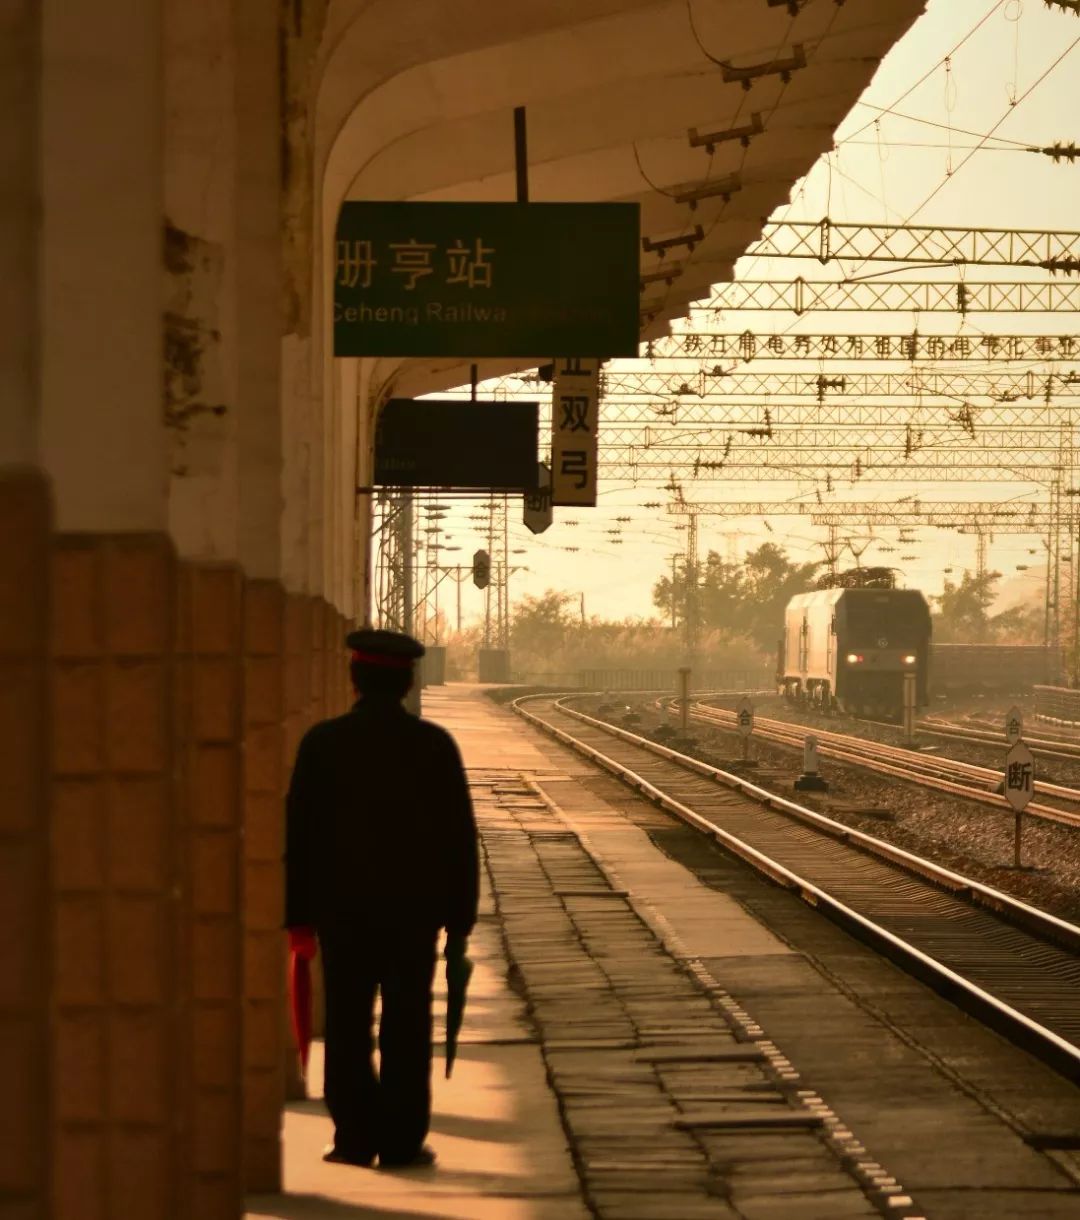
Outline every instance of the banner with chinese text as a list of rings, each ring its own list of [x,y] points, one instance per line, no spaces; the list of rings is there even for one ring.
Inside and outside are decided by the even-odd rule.
[[[595,506],[597,493],[599,403],[599,372],[601,361],[593,358],[561,357],[554,362],[552,416],[552,504],[562,506]]]
[[[334,246],[334,356],[540,356],[547,352],[601,352],[621,356],[637,355],[639,328],[639,205],[619,203],[471,203],[347,202],[341,207]]]

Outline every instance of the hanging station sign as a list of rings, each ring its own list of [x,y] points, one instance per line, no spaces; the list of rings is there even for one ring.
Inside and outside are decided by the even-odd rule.
[[[551,504],[562,506],[596,506],[597,493],[599,403],[599,373],[601,361],[593,358],[563,357],[554,361],[552,415]]]
[[[441,203],[344,202],[339,215],[334,246],[334,355],[340,357],[381,356],[533,357],[552,351],[637,356],[639,331],[639,205],[622,203]]]
[[[532,492],[537,486],[538,403],[534,402],[477,402],[441,399],[402,399],[390,399],[380,412],[375,433],[375,485]]]

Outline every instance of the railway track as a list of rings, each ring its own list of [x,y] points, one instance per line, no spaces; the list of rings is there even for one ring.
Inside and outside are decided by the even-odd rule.
[[[779,745],[801,749],[806,736],[813,735],[818,739],[820,755],[843,763],[945,792],[1011,812],[1011,808],[1004,796],[996,791],[1002,780],[1001,771],[975,764],[876,742],[862,738],[766,718],[755,718],[754,735]],[[1036,779],[1035,794],[1061,802],[1061,806],[1033,800],[1024,814],[1080,829],[1080,790]],[[734,712],[694,702],[690,708],[690,718],[722,728],[734,728]],[[997,739],[1004,753],[1004,743]]]
[[[993,745],[1004,749],[1004,741],[1000,732],[933,718],[927,718],[917,722],[916,730],[928,735],[963,740],[979,744]],[[1035,755],[1073,761],[1080,761],[1080,743],[1050,736],[1029,736],[1025,733],[1024,740]]]
[[[1080,1083],[1080,928],[881,840],[852,829],[745,780],[568,707],[568,697],[527,696],[514,701],[515,711],[606,769],[844,927],[974,1015],[1075,1081]]]

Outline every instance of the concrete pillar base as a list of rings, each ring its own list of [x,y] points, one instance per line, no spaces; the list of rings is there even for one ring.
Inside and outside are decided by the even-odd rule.
[[[51,504],[46,478],[30,468],[8,467],[0,471],[0,740],[3,744],[3,765],[0,769],[0,890],[8,935],[0,984],[0,1074],[8,1092],[0,1112],[0,1197],[13,1216],[35,1218],[48,1215],[49,1165],[55,1132],[50,1129],[50,1049],[48,1040],[50,975],[50,820],[48,794],[49,738],[49,667],[48,654]]]
[[[56,1069],[52,1098],[53,1220],[106,1220],[123,1215],[175,1220],[178,1198],[185,1199],[188,1125],[180,1082],[185,1063],[180,1015],[186,1010],[180,967],[183,887],[176,788],[175,659],[176,558],[167,536],[152,533],[60,535],[52,552],[52,786],[53,889],[51,899],[54,970],[52,1048]]]

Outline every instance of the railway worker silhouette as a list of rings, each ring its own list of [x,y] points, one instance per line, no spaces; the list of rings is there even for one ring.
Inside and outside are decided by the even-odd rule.
[[[412,686],[414,662],[425,650],[416,640],[398,633],[366,629],[348,635],[351,677],[359,699],[347,714],[315,724],[300,743],[288,794],[286,846],[286,925],[293,950],[311,956],[321,947],[325,985],[325,1099],[335,1127],[334,1144],[323,1153],[326,1160],[370,1167],[377,1156],[381,1167],[432,1164],[436,1156],[424,1143],[430,1124],[431,1018],[432,986],[440,928],[446,930],[446,958],[463,955],[477,912],[478,866],[475,823],[463,765],[455,743],[444,730],[407,712],[401,702]],[[374,1072],[372,1030],[376,992],[381,992],[380,1071]]]

